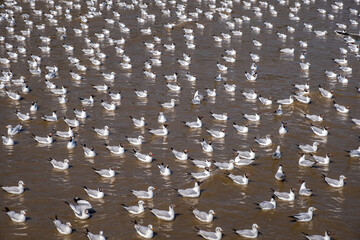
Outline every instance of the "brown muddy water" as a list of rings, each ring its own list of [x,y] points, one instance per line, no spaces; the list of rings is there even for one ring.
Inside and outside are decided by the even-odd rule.
[[[132,219],[143,225],[153,224],[156,239],[198,239],[195,227],[212,232],[219,225],[224,231],[223,239],[242,239],[231,229],[249,229],[254,222],[260,226],[260,239],[303,239],[303,233],[323,235],[326,230],[333,232],[335,239],[359,239],[360,175],[359,158],[350,158],[345,151],[358,148],[360,131],[350,118],[360,118],[359,81],[360,73],[359,60],[340,35],[334,34],[338,23],[346,24],[348,32],[359,32],[359,26],[351,23],[349,19],[359,22],[358,15],[350,13],[349,9],[360,9],[359,3],[348,0],[336,10],[335,1],[295,1],[299,4],[296,14],[294,1],[268,1],[268,7],[261,1],[251,1],[248,7],[245,1],[67,1],[33,1],[19,0],[14,4],[10,1],[2,1],[0,31],[5,40],[0,43],[1,58],[8,58],[7,51],[19,53],[18,58],[12,58],[8,64],[0,63],[1,71],[11,70],[14,80],[23,76],[32,91],[21,94],[22,99],[18,101],[9,99],[4,89],[0,90],[0,123],[2,135],[7,135],[6,125],[23,124],[23,130],[14,136],[14,146],[0,146],[0,185],[11,186],[22,180],[26,185],[26,191],[18,196],[0,191],[0,208],[8,207],[13,211],[27,210],[26,223],[15,223],[4,213],[0,214],[0,239],[86,239],[85,227],[95,234],[102,230],[107,239],[140,239],[133,226]],[[221,170],[212,165],[211,176],[201,184],[201,197],[193,199],[180,197],[174,189],[193,187],[195,181],[187,173],[200,171],[189,161],[177,161],[171,151],[171,147],[177,150],[187,149],[191,158],[224,162],[233,158],[233,150],[257,149],[254,165],[237,167],[229,172],[236,174],[249,173],[249,184],[245,186],[237,185]],[[45,136],[54,129],[64,131],[68,128],[62,117],[74,118],[73,108],[82,109],[79,97],[86,98],[94,94],[95,104],[86,107],[88,117],[80,121],[80,126],[73,129],[77,146],[71,150],[66,148],[67,140],[56,136],[53,144],[45,145],[35,142],[31,134]],[[297,144],[312,144],[315,140],[320,143],[317,155],[333,154],[329,166],[316,165],[312,168],[300,167]],[[284,114],[278,117],[273,114],[279,105],[274,100],[287,98],[296,90],[293,85],[309,82],[311,104],[296,102],[283,108]],[[120,204],[135,205],[139,200],[128,190],[144,190],[151,185],[156,187],[153,199],[144,201],[147,208],[143,214],[133,217]],[[292,203],[276,199],[276,210],[262,211],[255,204],[271,198],[271,188],[282,192],[296,187],[296,198]],[[91,219],[79,220],[63,201],[73,202],[74,196],[89,200],[93,208]],[[55,66],[59,69],[56,77],[49,80],[58,86],[67,85],[66,104],[60,104],[57,97],[45,85],[46,66]],[[314,125],[331,127],[327,137],[318,137],[310,130],[310,121],[304,118],[303,113],[324,114],[324,121]],[[82,50],[92,48],[85,41],[85,37],[100,45],[94,50],[107,54],[99,66],[93,65],[88,58],[98,56],[84,54]],[[148,208],[165,209],[172,203],[176,204],[174,221],[168,222],[156,218]],[[161,110],[167,118],[169,134],[164,137],[151,135],[147,129],[161,127],[156,118]],[[189,212],[191,207],[206,211],[213,209],[217,218],[211,223],[201,223]],[[307,223],[295,223],[287,216],[306,211],[309,206],[317,207],[313,220]],[[66,236],[59,234],[50,218],[56,215],[63,222],[70,222],[76,231]],[[257,81],[247,81],[243,71],[250,71],[251,62],[250,51],[259,55]],[[264,97],[273,97],[273,105],[265,106],[258,100],[247,100],[241,92],[255,90]],[[101,100],[111,102],[108,92],[121,91],[122,99],[116,102],[116,111],[107,111],[101,105]],[[216,89],[217,97],[207,97],[198,105],[192,104],[191,100],[196,90],[205,95],[205,88]],[[336,179],[342,174],[347,177],[344,188],[332,188],[324,182],[322,174]],[[31,75],[27,60],[33,55],[41,56],[41,75]],[[177,72],[181,92],[169,91],[164,76]],[[300,68],[300,40],[308,43],[305,60],[312,64],[307,72]],[[92,188],[102,187],[106,196],[99,200],[90,198],[83,189],[83,185]],[[162,64],[154,64],[151,71],[157,75],[154,79],[144,76],[144,61],[159,58]],[[132,148],[145,153],[152,152],[155,160],[151,163],[142,163],[134,157]],[[116,176],[109,179],[98,176],[91,168],[107,168],[115,166]],[[58,160],[69,159],[71,167],[63,171],[53,169],[48,157]],[[131,59],[132,69],[122,69],[123,56],[115,51],[115,46],[121,47]],[[195,49],[187,48],[183,27],[193,29]],[[203,128],[190,130],[181,121],[195,121],[197,116],[203,116]],[[346,58],[353,72],[343,73],[332,58]],[[324,70],[333,71],[348,78],[347,85],[326,77]],[[111,154],[105,147],[105,143],[112,145],[124,144],[126,152],[120,155]],[[254,137],[263,137],[271,133],[273,144],[263,148],[254,141]],[[313,189],[313,197],[299,196],[300,180],[305,180],[308,188]],[[200,143],[202,138],[213,141],[214,152],[210,154],[203,152]],[[205,129],[226,129],[226,137],[221,139],[212,138]],[[143,134],[145,142],[139,147],[131,145],[124,136],[135,137]],[[228,49],[236,49],[235,63],[226,63],[222,57]],[[170,166],[172,176],[161,177],[157,164],[163,163]],[[284,167],[286,181],[280,182],[273,178],[280,163]],[[319,84],[326,89],[335,91],[333,100],[322,97],[318,89]],[[258,112],[262,119],[254,124],[244,119],[242,113],[252,114]],[[93,158],[85,157],[81,143],[94,148],[97,155]],[[341,114],[334,109],[333,101],[351,108],[349,114]],[[245,134],[235,132],[233,121],[240,125],[249,123],[249,132]],[[133,125],[129,115],[137,118],[145,117],[146,126],[138,128]],[[110,136],[98,137],[92,128],[109,127]],[[154,57],[142,42],[155,43],[154,49],[161,52],[161,57]],[[191,64],[187,67],[181,66],[176,59],[183,59],[183,52],[191,55]],[[59,121],[47,122],[41,119],[43,114],[49,115],[56,109]],[[209,112],[228,113],[228,121],[216,121]],[[160,104],[173,98],[177,104],[172,110],[163,109]],[[88,70],[80,71],[67,57],[76,57]],[[15,114],[16,110],[30,114],[31,120],[21,122]],[[216,43],[212,37],[229,32],[231,39]],[[272,154],[279,144],[283,155],[280,160],[272,160]],[[138,98],[133,89],[149,91],[147,99]],[[21,87],[9,82],[4,82],[9,91],[21,91]],[[236,92],[225,92],[224,82],[236,85]],[[278,130],[282,121],[287,123],[288,133],[280,135]],[[24,41],[17,40],[16,36],[28,28],[30,32]],[[96,91],[91,85],[109,85],[109,91]],[[293,55],[281,54],[279,50],[286,47],[295,49]],[[102,73],[116,73],[115,80],[105,80]],[[102,40],[94,34],[102,33],[103,29],[109,30],[109,35]],[[39,107],[38,112],[30,112],[30,106],[36,100]],[[73,80],[69,71],[81,74],[82,80]],[[221,71],[216,67],[217,62],[228,66],[227,72]],[[88,30],[81,27],[81,19],[86,15]],[[236,23],[234,18],[250,17],[250,21]],[[314,30],[327,30],[326,36],[316,36]],[[197,76],[193,83],[185,77],[187,72]],[[12,16],[15,21],[14,32],[8,32]],[[124,38],[125,44],[110,43],[109,38],[116,40]],[[175,44],[175,50],[167,50],[162,44]],[[150,35],[143,34],[140,30],[150,27],[152,31]],[[189,21],[178,19],[176,12],[187,16]],[[120,22],[130,29],[129,34],[120,29]],[[65,51],[63,44],[74,46],[74,51]],[[50,43],[43,43],[39,36],[50,37]],[[174,23],[174,28],[169,30],[163,27],[167,23]],[[255,16],[254,7],[258,7],[263,16]],[[272,29],[265,28],[264,21],[274,24]],[[291,9],[299,19],[289,19]],[[340,47],[349,50],[347,55],[340,54]],[[57,27],[66,27],[66,33],[57,32]],[[40,50],[43,45],[52,49],[46,53]],[[207,19],[205,12],[213,12],[213,19]],[[286,39],[278,38],[277,32],[288,35]],[[242,36],[234,36],[231,31],[242,31]],[[253,39],[263,43],[260,47],[254,46]],[[27,49],[25,54],[19,52],[18,45]],[[271,14],[270,3],[277,12],[277,16]],[[215,81],[215,77],[221,73],[223,77],[222,81]],[[304,23],[313,25],[312,31],[304,27]],[[82,29],[82,34],[75,34],[73,28]],[[261,28],[259,33],[252,30],[252,26]],[[161,39],[161,43],[154,42],[154,35]],[[197,28],[196,23],[204,24],[204,29]],[[140,24],[136,17],[142,17],[145,22]],[[169,9],[171,15],[166,15],[161,11]],[[295,31],[289,33],[287,26],[293,27]],[[220,12],[226,14],[228,19],[221,18]],[[326,9],[323,15],[316,9]],[[43,15],[37,15],[35,10],[41,10]],[[33,21],[32,25],[26,24],[24,20]],[[49,21],[51,15],[58,23]],[[226,22],[235,23],[232,29]],[[114,23],[109,23],[104,19],[113,19]],[[46,26],[40,31],[36,25]],[[67,19],[65,14],[70,14],[73,19]]]

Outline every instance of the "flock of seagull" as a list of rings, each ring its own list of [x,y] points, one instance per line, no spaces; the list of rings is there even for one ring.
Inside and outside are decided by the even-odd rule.
[[[0,89],[2,101],[14,102],[18,105],[28,104],[29,112],[14,112],[20,123],[14,126],[5,123],[8,132],[2,136],[3,147],[15,147],[23,141],[18,135],[25,135],[29,125],[42,106],[35,101],[29,104],[26,100],[34,88],[42,89],[44,94],[56,96],[59,105],[69,104],[68,96],[77,92],[69,90],[69,86],[57,86],[56,81],[61,75],[58,66],[46,66],[46,55],[51,54],[53,41],[62,41],[64,54],[73,70],[69,71],[70,85],[86,81],[86,70],[104,65],[107,55],[101,48],[105,41],[122,60],[118,71],[132,71],[142,69],[146,79],[157,80],[162,77],[153,72],[162,65],[161,55],[167,52],[174,52],[177,47],[176,43],[164,43],[161,35],[150,27],[138,30],[142,36],[153,35],[152,40],[141,42],[151,57],[141,67],[133,66],[131,58],[125,52],[129,34],[134,29],[121,20],[123,12],[134,11],[137,15],[137,22],[141,26],[147,23],[151,25],[161,18],[174,20],[163,25],[163,31],[167,34],[182,26],[186,50],[192,53],[184,52],[174,60],[174,66],[187,72],[182,76],[181,71],[163,76],[169,91],[179,93],[185,91],[185,84],[180,84],[177,80],[192,82],[200,81],[196,75],[187,71],[196,53],[196,35],[216,19],[223,22],[225,31],[208,40],[220,44],[243,36],[241,29],[249,28],[255,36],[265,29],[273,29],[275,24],[268,21],[261,26],[251,25],[252,18],[261,18],[264,13],[274,18],[281,13],[276,10],[287,5],[289,21],[285,31],[275,33],[282,42],[295,31],[311,31],[317,38],[333,34],[344,38],[344,46],[339,49],[339,58],[332,59],[340,67],[336,70],[326,70],[323,78],[334,79],[343,85],[348,84],[352,69],[348,64],[347,56],[360,57],[358,43],[360,35],[346,31],[348,25],[357,26],[360,14],[356,8],[345,9],[342,1],[327,2],[329,9],[317,8],[318,14],[333,23],[339,10],[349,15],[349,23],[336,23],[337,32],[331,33],[324,29],[313,30],[312,24],[301,19],[298,14],[306,6],[316,4],[315,0],[290,1],[278,0],[273,2],[250,0],[196,1],[199,8],[189,9],[190,1],[184,0],[127,1],[99,0],[79,1],[14,1],[8,0],[2,3],[0,10],[0,21],[4,36],[0,36],[0,43],[8,56],[0,58],[0,65],[3,70],[0,79]],[[133,94],[140,100],[155,96],[156,92],[149,93],[144,84],[132,93],[111,90],[109,83],[121,81],[115,72],[99,72],[105,83],[89,86],[89,96],[78,98],[78,108],[74,108],[72,116],[62,116],[55,110],[51,113],[43,114],[40,121],[56,124],[62,121],[69,125],[66,131],[55,130],[40,135],[30,134],[38,144],[51,146],[55,140],[66,139],[66,149],[80,148],[76,138],[77,129],[89,127],[82,121],[89,118],[88,110],[95,104],[100,104],[107,113],[116,111],[124,94]],[[202,171],[187,173],[194,182],[191,188],[175,189],[182,198],[199,198],[202,192],[201,183],[215,174],[215,170],[224,172],[235,184],[249,185],[249,174],[236,175],[232,170],[254,164],[257,158],[256,149],[244,150],[234,150],[234,158],[227,161],[213,160],[209,158],[202,160],[190,158],[188,150],[171,147],[168,151],[180,162],[191,162]],[[263,106],[274,106],[274,116],[279,120],[284,113],[287,105],[311,103],[310,91],[333,103],[333,114],[349,115],[357,112],[335,100],[336,90],[326,89],[321,85],[314,87],[307,81],[292,86],[295,90],[288,98],[275,100],[260,94],[261,89],[240,92],[246,99],[254,102],[258,99]],[[230,94],[238,90],[239,85],[224,80],[240,52],[235,49],[226,49],[214,67],[219,70],[213,81],[225,83],[217,88],[197,89],[189,103],[189,107],[204,104],[206,100],[222,97],[219,88]],[[175,204],[170,204],[166,210],[146,207],[146,200],[154,198],[155,186],[148,186],[147,190],[131,190],[132,194],[139,199],[138,204],[131,206],[123,204],[123,208],[133,217],[141,214],[148,209],[160,221],[175,221]],[[150,164],[154,161],[153,154],[141,152],[139,148],[146,140],[145,134],[135,137],[125,136],[131,150],[125,149],[124,144],[112,145],[105,142],[105,146],[113,156],[131,153],[142,163]],[[309,168],[330,165],[332,154],[315,155],[321,143],[298,144],[300,155],[298,162],[299,167]],[[209,137],[200,140],[201,150],[209,156],[216,151],[211,140],[224,139],[230,133],[225,129],[203,127],[202,116],[194,116],[194,121],[183,121],[184,128],[205,129]],[[149,134],[161,137],[170,135],[168,128],[172,123],[168,119],[178,106],[177,99],[172,98],[168,101],[159,103],[157,121],[159,128],[145,128]],[[272,189],[271,199],[256,204],[262,211],[273,211],[279,202],[295,202],[297,193],[292,187],[287,193]],[[326,138],[332,130],[321,123],[325,121],[325,116],[302,112],[304,120],[309,121],[309,130],[318,137]],[[299,51],[300,71],[310,71],[311,65],[306,56],[309,43],[304,38],[299,44],[299,48],[281,48],[278,53],[290,57]],[[85,220],[91,217],[93,206],[89,201],[75,196],[74,202],[65,201],[77,218]],[[247,134],[251,129],[251,123],[260,123],[262,116],[260,111],[241,114],[248,124],[240,125],[233,121],[232,125],[238,134]],[[261,53],[250,53],[250,71],[245,71],[244,80],[255,84],[258,79],[258,63],[261,59]],[[10,69],[18,61],[27,62],[28,76],[41,78],[41,84],[37,85],[27,80],[27,76],[14,77],[18,74]],[[190,206],[192,215],[201,223],[210,223],[214,221],[215,210],[198,209]],[[139,236],[149,239],[160,233],[150,225],[142,225],[133,219],[134,229]],[[223,229],[218,225],[213,232],[196,227],[195,232],[207,240],[220,240],[223,236]],[[58,232],[65,235],[73,233],[72,223],[61,221],[54,212],[52,220]],[[309,205],[307,211],[292,215],[292,222],[312,222],[316,208]],[[76,56],[78,46],[66,44],[70,36],[85,42],[87,47],[80,51],[90,62],[81,62]],[[234,233],[245,238],[257,238],[259,226],[254,222],[250,229],[234,229]],[[3,205],[6,213],[12,221],[24,223],[27,219],[25,210],[14,211]],[[324,183],[334,188],[344,187],[346,177],[342,175],[335,178],[323,175]],[[103,169],[93,168],[93,172],[104,178],[114,178],[117,174],[114,165]],[[26,184],[20,180],[17,186],[2,186],[3,190],[10,194],[24,194]],[[274,135],[268,134],[262,137],[255,137],[254,142],[260,147],[272,147]],[[102,188],[94,189],[83,186],[90,199],[103,199],[106,195]],[[72,166],[68,159],[61,161],[48,158],[54,169],[65,171]],[[97,153],[91,143],[81,143],[85,158],[97,158]],[[227,114],[210,111],[208,117],[225,124],[232,117]],[[129,117],[135,129],[143,129],[149,124],[144,117]],[[87,35],[92,21],[100,21],[104,21],[102,31],[91,36]],[[101,128],[93,127],[94,134],[105,138],[111,134],[112,127],[107,125]],[[170,178],[173,173],[170,164],[158,164],[160,175]],[[104,232],[91,233],[87,227],[84,232],[90,240],[105,240]],[[298,195],[311,198],[313,193],[302,180]],[[274,178],[280,182],[291,176],[285,175],[283,165],[279,164]],[[40,54],[36,55],[27,51],[26,44],[34,44],[41,41]],[[232,16],[233,8],[252,10],[252,16]],[[304,235],[308,240],[330,239],[330,232],[325,230],[325,235]],[[280,121],[279,137],[288,133],[288,123]],[[279,144],[271,156],[275,161],[283,158]],[[351,158],[360,158],[360,148],[346,150]],[[58,39],[46,35],[46,29],[56,29]],[[120,39],[112,39],[114,29],[125,36]],[[254,48],[258,49],[264,44],[254,38]],[[360,126],[360,118],[350,117],[353,124]],[[72,29],[60,26],[75,21]],[[294,27],[297,22],[303,22],[304,29]],[[38,8],[38,3],[45,3],[43,11]],[[349,90],[360,92],[359,88]],[[161,9],[154,14],[153,9]]]

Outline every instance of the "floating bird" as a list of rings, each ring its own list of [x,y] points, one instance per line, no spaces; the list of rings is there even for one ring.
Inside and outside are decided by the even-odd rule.
[[[336,188],[340,188],[344,186],[344,179],[348,179],[343,175],[340,175],[339,180],[335,179],[332,179],[323,175],[323,177],[326,183],[331,186]]]
[[[66,222],[64,225],[60,220],[59,221],[56,214],[54,219],[52,219],[54,224],[55,224],[55,226],[59,233],[66,235],[71,234],[73,230],[72,231],[72,226],[70,222]]]
[[[222,232],[223,232],[222,228],[218,227],[215,228],[215,232],[206,231],[204,230],[200,230],[199,228],[195,227],[198,231],[198,235],[202,236],[204,239],[211,240],[220,240],[222,237]]]
[[[198,182],[195,182],[195,184],[193,188],[181,189],[179,189],[177,190],[180,195],[184,197],[192,198],[196,198],[200,196],[201,191],[200,190],[200,184],[202,183]]]
[[[134,190],[130,190],[130,192],[132,192],[137,198],[144,199],[149,199],[153,198],[154,192],[153,194],[153,190],[156,190],[156,188],[152,186],[149,186],[147,191],[139,190],[141,191]]]
[[[278,169],[275,175],[275,179],[279,180],[280,181],[284,181],[285,179],[285,175],[282,169],[282,165],[279,165]]]
[[[277,146],[276,151],[272,154],[272,158],[275,160],[277,160],[281,158],[282,156],[282,154],[280,150],[280,146]]]
[[[173,204],[171,204],[168,211],[166,210],[151,209],[151,213],[152,213],[159,219],[167,221],[173,221],[175,217],[174,209],[175,205]]]
[[[83,187],[85,191],[90,197],[95,199],[99,199],[103,198],[105,194],[104,193],[102,189],[103,188],[98,188],[97,190],[93,189],[90,189],[85,186],[83,186]]]
[[[190,209],[196,218],[202,222],[208,223],[213,221],[214,217],[213,215],[217,214],[212,210],[208,210],[210,211],[208,213],[203,211],[201,211],[197,209]]]
[[[8,216],[9,216],[12,221],[22,223],[26,221],[26,212],[23,210],[20,211],[20,213],[16,213],[15,211],[11,211],[8,207],[5,207],[5,210],[4,210]]]
[[[94,234],[90,232],[89,231],[86,227],[86,236],[87,236],[89,240],[103,240],[107,239],[103,236],[103,231],[100,231],[99,234]]]
[[[313,216],[313,212],[317,210],[317,209],[313,207],[309,207],[307,212],[299,213],[289,217],[294,218],[293,222],[294,221],[301,222],[308,222],[312,220]]]
[[[150,163],[153,161],[153,157],[151,156],[153,156],[152,152],[147,153],[149,154],[144,154],[139,152],[134,149],[133,148],[134,155],[137,159],[141,161],[141,162]]]
[[[108,178],[114,177],[116,173],[115,174],[114,167],[110,166],[109,169],[100,169],[92,168],[96,173],[103,177]]]
[[[134,214],[140,214],[144,212],[144,202],[143,200],[139,200],[138,203],[138,205],[132,206],[127,206],[123,204],[122,205],[126,211],[127,210],[129,213]]]
[[[50,161],[50,162],[53,166],[55,169],[64,170],[68,169],[69,167],[69,161],[68,159],[64,159],[64,161],[56,161],[55,159],[49,158],[48,161]]]
[[[258,228],[260,228],[257,224],[253,224],[252,227],[252,229],[239,230],[233,229],[235,233],[243,237],[248,238],[257,238],[259,233],[258,232]]]
[[[308,235],[310,234],[303,233],[305,237],[309,240],[329,240],[331,239],[330,235],[332,234],[328,231],[325,231],[325,235],[324,236],[318,235]]]
[[[301,186],[299,190],[299,194],[303,196],[311,196],[313,192],[312,191],[311,189],[307,189],[305,185],[305,181],[303,180],[301,181],[299,182],[301,182]]]
[[[294,201],[295,197],[295,194],[293,189],[291,187],[290,192],[283,192],[275,191],[274,189],[270,189],[272,190],[274,195],[280,199],[284,201]]]
[[[140,236],[144,238],[149,239],[153,238],[154,234],[153,230],[153,226],[150,224],[147,226],[143,226],[137,223],[135,219],[134,222],[134,227],[136,231]]]
[[[264,201],[258,204],[255,205],[257,205],[263,210],[271,210],[276,208],[276,202],[274,197],[273,197],[269,200],[271,201]]]

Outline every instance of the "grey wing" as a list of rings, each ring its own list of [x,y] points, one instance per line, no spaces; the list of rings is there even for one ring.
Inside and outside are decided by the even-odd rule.
[[[201,234],[204,238],[209,239],[217,239],[217,237],[215,233],[214,232],[210,232],[201,230],[199,232],[200,236]]]
[[[194,211],[193,209],[193,214],[199,218],[205,220],[207,219],[207,215],[208,215],[206,212],[200,211],[196,209]]]
[[[135,229],[144,235],[146,235],[146,234],[148,230],[148,228],[144,226],[137,224],[136,226],[135,224]]]
[[[247,236],[252,235],[252,234],[251,230],[247,229],[243,230],[237,230],[236,233],[240,235],[246,235]]]
[[[339,181],[337,179],[333,179],[326,177],[325,176],[325,180],[328,184],[337,185],[339,184]]]
[[[274,192],[275,195],[280,198],[289,198],[289,193],[283,192]]]
[[[310,218],[308,214],[306,213],[300,213],[298,214],[294,214],[296,215],[292,216],[298,220],[305,220]]]
[[[273,208],[273,204],[272,204],[269,202],[267,201],[263,201],[265,202],[262,202],[258,205],[262,208],[270,209]]]
[[[152,209],[154,210],[151,210],[152,213],[157,216],[164,217],[170,217],[169,212],[164,210]]]
[[[20,193],[20,191],[19,187],[15,186],[11,186],[7,187],[5,186],[3,187],[2,187],[5,191],[10,192],[16,193]]]
[[[178,192],[183,195],[190,195],[195,194],[195,191],[192,189],[179,189]]]

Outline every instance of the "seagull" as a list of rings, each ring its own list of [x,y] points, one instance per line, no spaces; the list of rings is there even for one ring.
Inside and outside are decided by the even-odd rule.
[[[97,190],[93,189],[90,189],[85,186],[83,186],[84,189],[88,195],[92,198],[96,199],[100,199],[104,197],[104,193],[102,189],[103,188],[98,188]]]
[[[74,135],[73,130],[72,132],[72,127],[69,127],[68,131],[56,131],[55,134],[60,137],[67,138],[73,137]]]
[[[3,135],[2,136],[2,141],[5,146],[10,146],[14,145],[14,141],[11,136],[7,137]]]
[[[85,156],[91,158],[96,156],[96,154],[93,147],[89,148],[84,144],[83,143],[83,148]]]
[[[120,92],[114,93],[108,92],[108,94],[112,100],[121,100],[122,96],[121,98],[121,91],[118,91]]]
[[[81,111],[77,110],[74,108],[74,113],[76,117],[82,119],[86,119],[87,117],[86,109],[82,109]]]
[[[93,127],[93,130],[100,136],[107,136],[111,133],[109,133],[109,128],[108,126],[104,126],[104,128],[97,128]]]
[[[77,127],[81,124],[80,123],[77,119],[71,119],[64,117],[64,120],[67,125],[71,127]]]
[[[63,163],[62,161],[56,161],[55,159],[51,158],[49,158],[48,161],[50,161],[50,162],[53,166],[55,169],[64,170],[68,169],[69,167],[69,161],[68,159],[64,159]]]
[[[173,204],[171,204],[168,211],[166,210],[150,209],[153,214],[159,219],[167,221],[173,221],[175,217],[174,209],[175,205]]]
[[[197,121],[192,122],[186,121],[188,122],[183,122],[187,127],[192,128],[200,128],[202,127],[202,123],[201,119],[204,117],[198,116],[196,120]]]
[[[317,235],[311,235],[304,233],[303,233],[305,237],[309,240],[331,240],[330,234],[331,234],[329,231],[325,231],[325,236]]]
[[[198,182],[195,182],[195,184],[193,188],[181,189],[179,189],[177,190],[180,195],[184,197],[195,198],[199,197],[201,192],[200,189],[200,184],[202,183]]]
[[[137,223],[135,219],[134,221],[134,228],[135,228],[137,233],[142,237],[148,239],[149,239],[153,238],[154,234],[153,230],[153,226],[150,224],[147,226],[143,226]]]
[[[305,154],[302,154],[300,158],[299,159],[298,163],[300,166],[307,167],[311,167],[317,162],[315,162],[308,160],[305,159]]]
[[[325,157],[314,155],[310,153],[311,157],[314,159],[316,163],[323,165],[329,165],[330,161],[330,158],[331,154],[326,154],[326,156]]]
[[[335,179],[332,179],[323,175],[325,182],[329,185],[336,188],[339,188],[344,186],[344,179],[348,179],[343,175],[340,175],[339,180]]]
[[[102,100],[101,99],[101,104],[104,108],[105,109],[109,111],[113,111],[116,110],[116,106],[115,102],[113,102],[109,103]]]
[[[171,99],[170,102],[166,102],[161,104],[162,107],[168,109],[174,108],[175,106],[175,99]]]
[[[279,165],[278,169],[275,175],[275,178],[280,181],[284,181],[285,179],[285,175],[282,169],[282,165]]]
[[[258,236],[258,228],[260,228],[257,224],[253,224],[252,227],[252,229],[239,230],[233,229],[235,232],[236,233],[241,236],[247,238],[257,238]]]
[[[106,148],[112,153],[115,154],[122,154],[126,151],[125,150],[122,144],[120,144],[117,146],[111,146],[105,143]]]
[[[318,149],[319,144],[318,142],[314,142],[313,145],[305,144],[307,145],[297,145],[303,152],[308,153],[312,153],[317,151]]]
[[[209,168],[206,167],[203,172],[189,173],[192,177],[198,180],[204,179],[210,177],[211,174]]]
[[[115,172],[113,169],[115,169],[111,166],[110,165],[109,169],[100,169],[92,168],[96,173],[103,177],[108,178],[114,177],[116,173]]]
[[[7,130],[7,134],[10,136],[13,136],[20,132],[22,128],[22,123],[20,123],[14,127],[10,126],[12,125],[7,125],[5,128],[9,129]]]
[[[18,118],[22,121],[27,121],[31,119],[29,113],[26,113],[26,114],[19,112],[21,111],[16,110],[16,114]]]
[[[70,137],[67,143],[67,149],[72,149],[76,147],[76,140],[75,142],[74,137]]]
[[[319,83],[319,88],[318,88],[322,96],[326,98],[331,99],[333,96],[333,91],[329,91],[324,89],[324,87],[323,89]]]
[[[244,114],[242,113],[244,117],[245,118],[250,121],[251,121],[255,122],[260,120],[260,115],[257,114],[259,113],[251,114]]]
[[[250,151],[238,151],[234,149],[233,149],[236,153],[239,158],[248,159],[253,160],[251,159],[255,159],[256,154],[255,153],[255,149],[250,149]]]
[[[310,196],[312,195],[312,191],[311,189],[307,189],[305,185],[305,181],[303,180],[299,181],[301,182],[301,186],[299,190],[299,194],[303,196]]]
[[[140,214],[144,212],[144,202],[143,200],[139,200],[138,203],[138,205],[132,206],[127,206],[124,204],[121,205],[125,208],[123,209],[127,210],[129,213],[134,214]]]
[[[286,128],[287,124],[283,122],[281,122],[281,125],[279,129],[279,134],[282,135],[288,132],[287,127]]]
[[[227,174],[229,178],[233,180],[233,182],[234,182],[240,185],[247,185],[249,181],[247,174],[242,175],[238,175],[230,174],[230,173],[226,171],[225,174]]]
[[[227,113],[218,114],[212,113],[210,110],[210,114],[217,120],[225,121],[228,120],[228,116]]]
[[[135,94],[140,98],[147,98],[148,95],[147,90],[139,91],[135,89]]]
[[[178,160],[185,161],[188,159],[188,151],[189,150],[185,149],[182,151],[178,151],[174,149],[171,146],[171,150],[174,155]]]
[[[255,140],[259,145],[264,146],[270,146],[272,144],[271,135],[269,134],[267,134],[265,138],[256,138],[255,136]]]
[[[209,210],[209,212],[208,213],[203,211],[201,211],[197,209],[190,209],[196,218],[202,222],[208,223],[213,221],[214,216],[212,216],[216,214],[213,210]]]
[[[133,123],[136,127],[141,127],[145,126],[145,119],[146,118],[142,117],[139,119],[133,118],[135,117],[130,116],[131,119]]]
[[[212,166],[212,161],[209,161],[207,158],[205,161],[201,160],[197,160],[191,159],[192,162],[196,167],[201,168],[210,168],[211,164]]]
[[[5,210],[4,210],[8,216],[9,216],[12,221],[21,223],[26,221],[26,212],[23,210],[19,212],[21,213],[16,213],[15,211],[11,211],[8,207],[5,207]]]
[[[86,227],[86,236],[87,236],[89,240],[103,240],[107,239],[103,236],[103,231],[100,231],[99,234],[94,234],[90,232],[89,231]]]
[[[280,199],[284,201],[293,201],[295,198],[295,194],[293,189],[291,188],[289,193],[287,192],[283,192],[275,191],[274,189],[270,189],[272,190],[274,195]]]
[[[43,120],[51,122],[54,122],[58,120],[57,116],[56,111],[53,111],[52,115],[43,115],[42,118]]]
[[[258,98],[259,100],[262,104],[267,106],[272,104],[272,97],[266,98],[265,98],[260,95],[259,96]]]
[[[149,186],[147,191],[140,190],[140,191],[135,190],[131,190],[129,191],[133,193],[131,194],[134,194],[137,198],[144,199],[149,199],[153,198],[154,192],[153,194],[153,190],[156,190],[156,188],[152,186]]]
[[[66,205],[67,203],[73,211],[76,217],[78,217],[80,219],[88,219],[90,216],[89,209],[93,208],[91,206],[91,205],[83,203],[79,203],[76,205],[71,204],[73,203],[69,203],[65,201]]]
[[[168,165],[165,166],[164,163],[160,163],[162,164],[158,164],[158,167],[160,171],[160,174],[164,176],[170,176],[171,174],[171,170],[170,170]]]
[[[201,230],[199,228],[195,227],[198,231],[198,235],[199,235],[208,240],[221,240],[222,236],[222,234],[223,230],[219,227],[217,227],[215,228],[215,232],[213,232]]]
[[[224,138],[225,136],[225,129],[221,129],[219,132],[219,130],[207,129],[207,131],[212,137],[217,138]]]
[[[132,138],[125,136],[129,142],[129,143],[133,145],[137,145],[137,146],[142,144],[143,142],[144,137],[140,135],[141,136],[139,136],[136,138]]]
[[[310,123],[311,127],[311,129],[316,135],[321,136],[326,136],[328,135],[328,131],[329,127],[325,126],[326,127],[320,128],[315,126]]]
[[[358,149],[348,150],[344,150],[347,152],[348,152],[350,157],[360,157],[360,145]]]
[[[277,116],[279,116],[283,114],[283,113],[282,109],[281,104],[279,104],[278,109],[274,111],[274,114]]]
[[[161,127],[163,128],[157,129],[148,129],[150,133],[154,134],[152,135],[162,136],[166,136],[168,133],[167,126],[169,126],[165,124]]]
[[[348,113],[349,111],[349,107],[347,106],[345,106],[338,104],[334,101],[333,100],[334,106],[334,107],[338,112],[343,113]]]
[[[219,169],[224,170],[233,170],[234,168],[234,160],[232,159],[230,160],[228,161],[230,162],[215,162],[214,160],[214,165],[218,167]]]
[[[206,143],[205,139],[202,139],[201,144],[203,151],[209,153],[213,152],[214,148],[213,150],[212,142],[211,141],[207,142]]]
[[[134,149],[133,148],[134,155],[137,159],[141,161],[141,162],[150,163],[153,161],[152,152],[147,153],[149,154],[144,154],[139,152]]]
[[[280,146],[281,145],[277,146],[276,151],[272,154],[272,158],[275,160],[277,160],[281,158],[282,156],[282,154],[280,150]]]
[[[163,113],[164,112],[159,112],[158,119],[158,123],[165,123],[167,120]]]
[[[36,141],[41,144],[52,144],[53,142],[52,134],[50,133],[46,136],[48,137],[44,137],[36,136],[33,134],[32,135],[35,141]]]
[[[315,122],[319,122],[323,121],[323,116],[322,114],[318,115],[316,115],[304,114],[305,118],[309,119],[310,120]]]
[[[277,100],[277,103],[283,105],[289,105],[293,103],[294,101],[292,94],[288,99]]]
[[[309,207],[307,212],[304,212],[296,214],[292,216],[288,216],[295,219],[291,220],[293,221],[302,222],[308,222],[312,220],[313,216],[313,212],[317,210],[317,209],[313,207]]]
[[[247,124],[246,124],[242,126],[238,125],[234,122],[233,123],[233,127],[238,131],[236,132],[243,133],[247,133],[249,131],[248,126]]]
[[[274,197],[273,197],[269,200],[271,201],[264,201],[258,204],[255,205],[259,205],[259,207],[263,210],[271,210],[276,208],[276,202]]]
[[[62,234],[67,235],[72,233],[72,226],[70,222],[66,222],[64,225],[60,220],[59,221],[56,214],[54,219],[52,219],[54,224],[55,224],[56,229],[57,227],[58,232]]]

